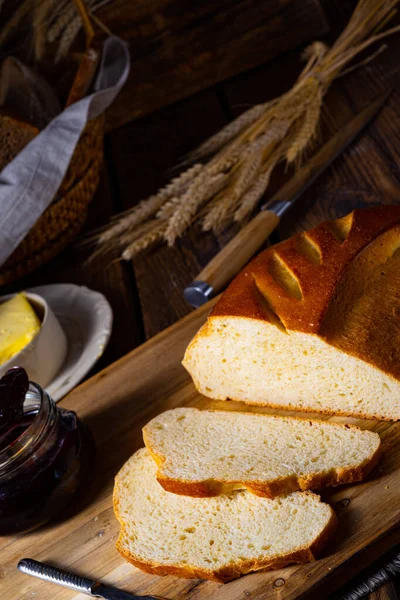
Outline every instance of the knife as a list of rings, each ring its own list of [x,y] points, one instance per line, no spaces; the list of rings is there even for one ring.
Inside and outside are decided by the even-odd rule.
[[[206,302],[225,287],[231,280],[260,248],[268,237],[277,227],[281,218],[329,165],[341,154],[377,113],[384,103],[392,90],[381,95],[370,105],[364,109],[323,145],[319,151],[271,198],[261,207],[260,211],[206,266],[192,283],[185,288],[184,297],[188,303],[197,308]]]
[[[68,572],[28,558],[24,558],[18,564],[18,569],[24,573],[31,575],[43,580],[51,582],[78,592],[86,594],[90,596],[103,598],[106,600],[163,600],[157,596],[140,596],[123,591],[103,584],[97,581]]]

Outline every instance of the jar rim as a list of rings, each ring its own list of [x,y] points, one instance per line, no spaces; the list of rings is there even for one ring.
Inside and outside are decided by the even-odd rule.
[[[7,466],[7,468],[18,459],[21,459],[31,447],[41,434],[46,425],[49,414],[50,402],[49,397],[37,383],[30,381],[28,391],[25,398],[24,407],[25,409],[25,403],[33,399],[38,400],[38,409],[32,421],[26,429],[8,445],[4,449],[0,451],[0,475],[3,468]]]

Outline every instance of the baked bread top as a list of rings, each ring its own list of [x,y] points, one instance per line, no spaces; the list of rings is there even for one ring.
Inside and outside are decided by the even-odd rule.
[[[269,248],[251,261],[229,286],[209,317],[234,316],[268,321],[282,329],[317,334],[330,344],[374,365],[400,379],[400,206],[379,206],[365,209],[358,209],[338,220],[325,222],[316,227]]]

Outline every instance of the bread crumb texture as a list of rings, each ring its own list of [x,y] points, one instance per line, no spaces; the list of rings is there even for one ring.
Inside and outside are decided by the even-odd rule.
[[[157,478],[167,491],[194,496],[213,496],[237,489],[246,489],[260,496],[272,497],[298,490],[313,489],[361,480],[379,460],[381,441],[377,433],[351,426],[321,421],[242,412],[199,410],[195,408],[182,407],[164,412],[148,423],[143,430],[144,442],[159,466]]]
[[[293,562],[306,562],[312,560],[334,528],[336,519],[330,506],[321,502],[318,496],[309,492],[297,492],[274,500],[258,497],[245,491],[238,491],[222,496],[211,498],[190,498],[166,492],[156,480],[157,467],[147,449],[141,449],[132,456],[117,475],[114,490],[114,509],[121,526],[117,548],[128,561],[148,572],[159,574],[173,574],[185,577],[201,577],[221,581],[227,581],[247,572],[283,566]]]
[[[234,280],[188,348],[183,362],[201,393],[215,399],[234,399],[252,404],[390,420],[400,420],[400,206],[382,206],[369,209],[357,210],[340,220],[326,223],[268,249],[253,260]]]

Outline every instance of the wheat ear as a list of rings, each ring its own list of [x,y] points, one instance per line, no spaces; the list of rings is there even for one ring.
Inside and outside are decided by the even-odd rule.
[[[68,2],[68,3],[65,7],[60,9],[60,14],[53,21],[48,29],[47,35],[47,39],[50,44],[59,38],[59,37],[72,20],[76,17],[76,9],[73,3]]]
[[[249,109],[240,115],[217,133],[207,140],[196,149],[188,155],[188,162],[191,162],[201,160],[212,154],[213,154],[225,146],[250,125],[259,119],[264,113],[266,109],[266,104],[259,104]]]
[[[208,173],[202,172],[188,189],[182,197],[180,202],[168,221],[167,227],[164,233],[164,238],[169,245],[173,245],[176,238],[181,236],[186,229],[192,222],[199,207],[200,207],[211,198],[217,194],[227,182],[227,176],[221,173],[210,178]]]
[[[142,201],[134,208],[130,214],[125,216],[116,222],[107,230],[98,237],[98,245],[100,245],[117,238],[129,229],[132,229],[139,225],[148,218],[155,214],[160,207],[165,201],[163,197],[159,195],[156,195]]]
[[[208,231],[212,229],[216,232],[220,231],[224,225],[232,216],[243,194],[251,184],[260,168],[263,158],[262,152],[251,154],[243,163],[231,188],[225,194],[221,195],[221,200],[214,206],[207,213],[203,221],[203,230]]]
[[[34,30],[33,41],[34,55],[36,60],[42,59],[44,52],[46,41],[46,28],[50,13],[55,11],[55,4],[54,0],[41,0],[41,2],[35,5],[33,17],[33,26]]]
[[[124,250],[121,256],[123,260],[130,260],[141,252],[157,242],[157,241],[161,240],[166,227],[166,222],[155,219],[150,223],[153,225],[146,234],[136,239]]]
[[[68,53],[82,25],[81,19],[79,15],[76,15],[70,22],[64,30],[61,36],[58,47],[55,57],[54,62],[59,63],[61,59],[65,57]]]
[[[99,237],[99,243],[105,242],[113,237],[113,235],[118,235],[126,229],[135,227],[158,212],[166,201],[178,195],[184,193],[188,186],[191,184],[192,178],[197,176],[204,167],[200,164],[196,164],[191,167],[172,180],[163,188],[161,188],[157,194],[141,201],[134,208],[119,214],[113,221],[117,221],[111,228],[115,228],[113,234],[106,232]]]
[[[315,95],[310,104],[305,114],[304,121],[299,130],[297,135],[287,152],[286,157],[289,164],[294,162],[299,159],[306,148],[309,148],[316,137],[323,98],[322,90],[318,87],[315,91]]]
[[[271,175],[276,163],[274,161],[267,169],[266,171],[260,174],[243,198],[241,204],[234,214],[234,222],[244,223],[248,219],[267,189],[270,181]]]

